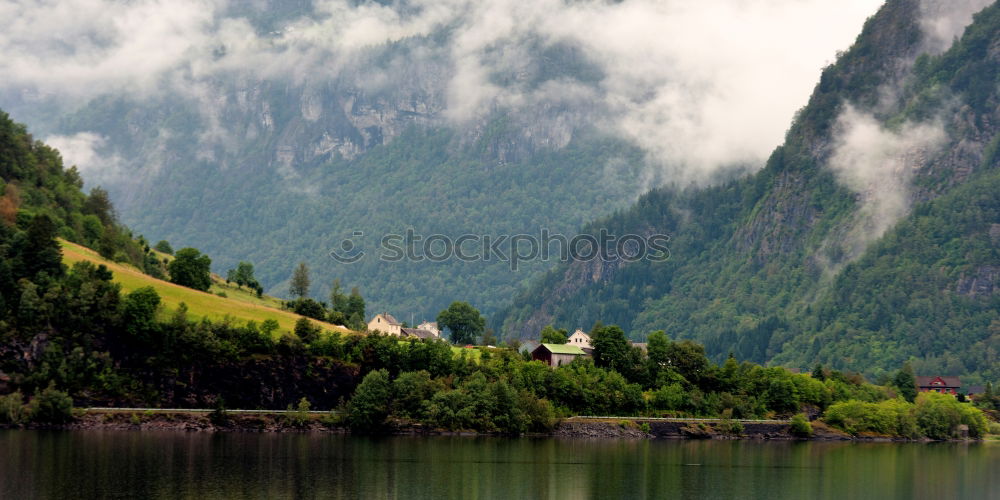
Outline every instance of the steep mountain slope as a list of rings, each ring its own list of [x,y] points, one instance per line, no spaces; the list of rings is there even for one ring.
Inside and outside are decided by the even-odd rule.
[[[995,236],[997,192],[994,187],[997,159],[1000,6],[993,4],[977,15],[959,42],[942,55],[928,54],[928,36],[920,25],[920,1],[890,0],[866,25],[854,46],[824,73],[808,105],[799,113],[783,144],[771,156],[765,169],[752,177],[710,189],[676,193],[656,189],[630,210],[589,225],[589,230],[671,234],[671,258],[665,262],[573,262],[553,272],[522,294],[496,322],[508,336],[533,336],[545,324],[586,327],[596,320],[626,325],[635,339],[662,328],[673,336],[700,340],[717,359],[732,351],[740,357],[803,366],[817,361],[878,376],[912,358],[918,370],[972,375],[970,380],[998,378],[996,267],[999,263]]]
[[[74,19],[74,2],[16,4],[18,22],[0,40],[10,57],[0,60],[0,105],[79,163],[87,183],[106,187],[127,224],[156,240],[182,241],[211,254],[218,272],[248,258],[268,291],[282,295],[295,264],[307,260],[313,271],[313,297],[323,298],[334,277],[361,288],[373,309],[430,319],[453,299],[467,300],[488,313],[506,303],[519,287],[551,266],[535,258],[514,272],[505,262],[383,262],[372,256],[383,235],[414,229],[420,236],[572,233],[583,223],[629,205],[643,192],[665,180],[682,184],[716,182],[716,173],[758,169],[815,78],[819,64],[844,45],[880,0],[858,0],[845,7],[818,0],[712,0],[710,5],[642,0],[630,2],[544,0],[540,2],[277,0],[247,2],[183,0],[177,2],[93,0],[78,8],[103,14]],[[349,237],[370,256],[355,265],[340,265],[327,256]]]

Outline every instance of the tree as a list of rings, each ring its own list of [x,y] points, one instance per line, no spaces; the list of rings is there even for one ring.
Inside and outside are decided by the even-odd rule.
[[[175,258],[168,266],[171,282],[201,291],[208,291],[211,285],[211,277],[210,273],[211,259],[194,248],[187,247],[177,251]]]
[[[290,294],[299,298],[306,298],[309,294],[309,289],[311,284],[309,274],[309,269],[305,262],[300,262],[293,273],[290,284]]]
[[[451,341],[456,344],[471,344],[483,333],[485,326],[485,318],[481,316],[479,311],[469,304],[465,302],[455,301],[445,310],[441,311],[437,317],[437,322],[443,327],[447,328],[451,334]]]
[[[60,276],[64,273],[61,248],[56,239],[57,233],[57,227],[49,216],[43,214],[33,217],[28,227],[24,245],[20,250],[24,267],[24,277],[32,278],[43,272],[51,277]]]
[[[623,374],[630,358],[629,354],[630,346],[622,329],[614,324],[610,326],[595,328],[591,336],[591,343],[594,349],[593,354],[595,365],[615,370]]]
[[[330,304],[332,312],[340,312],[346,317],[348,314],[348,297],[342,292],[342,288],[339,277],[333,281],[330,294]]]
[[[153,249],[165,254],[172,255],[174,253],[172,248],[168,241],[164,240],[160,240],[153,248]]]
[[[357,287],[353,287],[351,291],[347,304],[347,309],[345,313],[350,320],[350,327],[353,329],[362,329],[364,325],[363,322],[365,315],[366,304]]]
[[[280,326],[278,322],[274,318],[269,318],[262,322],[261,327],[261,331],[265,336],[269,337],[273,337],[273,333],[278,330]]]
[[[307,318],[299,318],[296,322],[294,328],[295,335],[305,344],[310,344],[319,339],[321,330],[320,327],[316,326]]]
[[[668,356],[669,348],[671,342],[663,330],[659,330],[650,334],[647,339],[647,355],[651,379],[656,382],[660,373],[670,369]]]
[[[909,361],[903,363],[903,367],[896,373],[892,381],[893,386],[897,388],[900,396],[909,402],[914,402],[917,395],[916,379]]]
[[[33,398],[30,404],[30,414],[31,420],[36,422],[57,424],[69,422],[72,418],[73,402],[70,396],[64,392],[56,390],[52,382],[49,386]]]
[[[348,406],[348,423],[353,430],[365,432],[376,430],[382,427],[390,412],[392,395],[392,387],[390,383],[388,371],[383,368],[369,373],[358,386]]]
[[[684,341],[672,342],[668,345],[667,354],[668,364],[689,382],[697,384],[708,369],[710,364],[705,354],[705,350],[703,346],[689,340],[682,340]]]
[[[146,286],[135,290],[127,295],[124,300],[122,315],[126,330],[131,334],[143,338],[151,332],[156,326],[156,312],[161,300],[155,289],[151,286]]]
[[[560,344],[565,344],[568,340],[567,333],[568,333],[566,329],[555,329],[552,325],[548,325],[541,330],[541,343]]]
[[[482,336],[481,341],[481,345],[494,346],[498,343],[494,330],[491,328],[486,328],[486,329]]]
[[[85,213],[96,215],[102,222],[106,226],[112,226],[116,222],[117,218],[108,193],[100,187],[94,187],[91,191],[84,204],[83,209]]]
[[[236,283],[238,287],[247,286],[253,289],[257,289],[258,285],[256,278],[254,276],[254,267],[250,262],[240,261],[237,267],[228,271],[227,277],[227,281],[231,281]]]

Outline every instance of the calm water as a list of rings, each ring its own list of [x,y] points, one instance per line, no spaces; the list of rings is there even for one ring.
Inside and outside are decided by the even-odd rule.
[[[902,444],[798,443],[707,441],[595,441],[550,439],[436,438],[401,437],[374,439],[340,436],[285,434],[207,434],[164,432],[68,432],[0,431],[0,499],[56,498],[520,498],[830,498],[929,498],[1000,498],[1000,444]]]

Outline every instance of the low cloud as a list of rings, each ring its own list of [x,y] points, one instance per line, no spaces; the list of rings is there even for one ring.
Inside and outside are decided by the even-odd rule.
[[[835,149],[827,165],[837,174],[838,181],[857,194],[860,206],[849,226],[836,236],[836,245],[842,252],[841,262],[849,261],[858,256],[873,242],[909,213],[912,198],[910,182],[916,170],[926,165],[945,143],[946,136],[942,123],[906,123],[894,130],[886,129],[874,116],[860,111],[847,105],[836,121]]]
[[[89,132],[85,132],[67,136],[55,135],[46,137],[43,142],[59,151],[63,158],[66,167],[76,166],[90,186],[121,182],[123,174],[121,158],[115,155],[108,155],[101,152],[106,142],[105,137]]]
[[[939,53],[945,51],[953,44],[954,40],[960,37],[964,31],[965,27],[971,23],[973,15],[996,1],[994,0],[920,0],[921,26],[924,33],[924,43],[926,50],[932,53]]]
[[[30,93],[64,101],[70,110],[97,96],[113,93],[140,100],[153,94],[185,97],[197,103],[206,124],[200,140],[233,152],[241,146],[223,118],[224,93],[253,81],[277,81],[303,88],[331,83],[387,93],[404,86],[421,88],[422,95],[440,96],[441,104],[434,111],[442,123],[463,126],[503,108],[529,116],[524,125],[556,130],[545,143],[558,147],[567,142],[572,130],[586,125],[629,140],[646,151],[659,179],[681,183],[708,183],[720,170],[741,164],[759,165],[781,140],[795,111],[806,102],[823,66],[832,62],[837,51],[847,48],[882,0],[712,0],[538,1],[402,0],[391,2],[316,0],[311,7],[264,30],[253,21],[261,6],[218,0],[0,0],[0,54],[1,94]],[[933,39],[950,41],[986,0],[949,1],[946,8],[925,0],[925,29]],[[588,70],[585,79],[571,71],[539,83],[531,75],[557,72],[566,52]],[[304,119],[312,121],[323,112],[313,102],[302,109]],[[566,49],[555,60],[538,54],[550,48]],[[403,45],[407,56],[384,58]]]

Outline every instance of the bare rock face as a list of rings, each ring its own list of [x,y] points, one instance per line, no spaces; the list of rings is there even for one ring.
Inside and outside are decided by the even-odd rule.
[[[980,297],[988,297],[995,293],[1000,292],[1000,267],[988,265],[977,268],[975,271],[961,277],[956,287],[956,292],[960,294],[975,298]]]

